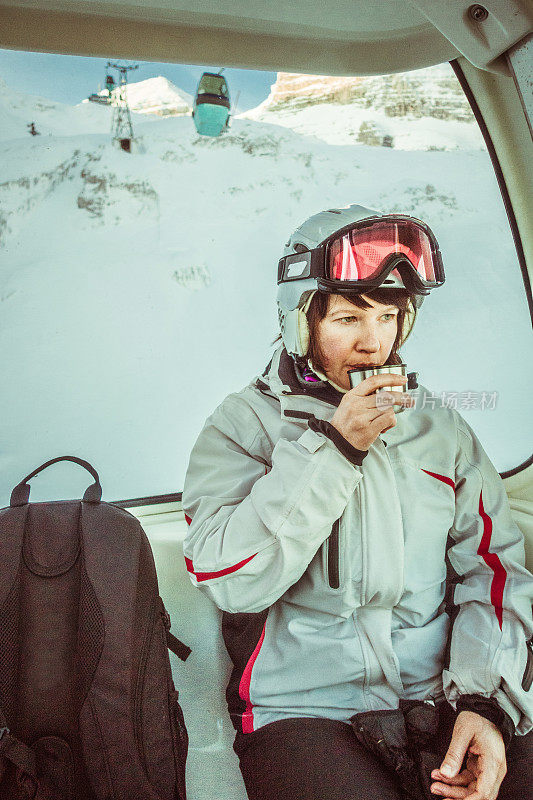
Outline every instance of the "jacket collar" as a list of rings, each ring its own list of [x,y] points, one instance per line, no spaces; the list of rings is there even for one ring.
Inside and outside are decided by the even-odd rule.
[[[307,383],[303,378],[298,366],[288,354],[283,346],[277,349],[262,376],[256,380],[255,386],[261,391],[271,393],[281,403],[281,416],[306,425],[311,416],[330,421],[344,394],[336,391],[327,381]],[[423,386],[419,384],[416,408],[397,415],[395,427],[386,432],[386,440],[388,444],[398,441],[405,437],[413,426],[418,430],[415,421],[418,417],[417,411],[425,409],[424,396],[435,397]]]
[[[270,363],[257,383],[258,388],[269,388],[279,401],[282,408],[282,416],[300,418],[305,422],[311,415],[323,419],[330,419],[344,395],[337,391],[326,381],[320,380],[310,383],[304,380],[300,368],[288,354],[283,346],[276,350]]]

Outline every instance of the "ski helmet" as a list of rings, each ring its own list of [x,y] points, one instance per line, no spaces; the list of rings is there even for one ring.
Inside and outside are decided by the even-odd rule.
[[[278,266],[278,315],[282,338],[287,352],[296,357],[306,356],[309,343],[307,312],[315,291],[338,294],[365,293],[377,288],[406,289],[413,298],[415,313],[430,290],[445,283],[441,256],[435,236],[426,224],[410,216],[397,214],[386,215],[353,203],[343,208],[330,209],[311,216],[292,233],[286,244]]]

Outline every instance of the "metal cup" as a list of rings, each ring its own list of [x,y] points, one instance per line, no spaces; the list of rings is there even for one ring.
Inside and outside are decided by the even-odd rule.
[[[405,363],[400,364],[386,365],[361,369],[355,369],[347,371],[352,389],[358,386],[362,381],[371,376],[388,373],[408,377],[408,381],[407,385],[388,386],[377,389],[376,394],[383,392],[396,391],[402,393],[408,388],[416,388],[416,377],[417,373],[411,373],[407,376],[407,367]],[[395,413],[399,413],[405,410],[403,406],[394,407]],[[411,379],[414,375],[414,381]]]

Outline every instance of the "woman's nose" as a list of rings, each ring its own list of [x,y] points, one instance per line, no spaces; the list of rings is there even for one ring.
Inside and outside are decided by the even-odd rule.
[[[354,344],[357,351],[368,352],[377,352],[380,348],[380,341],[376,331],[373,327],[369,326],[359,332],[359,334]]]

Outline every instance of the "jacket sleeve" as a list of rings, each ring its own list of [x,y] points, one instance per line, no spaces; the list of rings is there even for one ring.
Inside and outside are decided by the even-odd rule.
[[[519,733],[526,734],[533,725],[533,690],[528,677],[533,666],[531,650],[527,643],[532,635],[531,607],[533,599],[533,579],[525,567],[523,536],[512,519],[503,482],[468,424],[457,413],[458,445],[456,467],[456,508],[454,524],[450,532],[453,543],[448,552],[450,562],[458,577],[453,596],[455,618],[450,633],[448,660],[443,673],[444,690],[447,698],[454,706],[460,695],[473,694],[494,698],[513,721]]]
[[[265,453],[264,442],[267,437],[255,413],[239,395],[230,395],[207,422],[192,451],[183,493],[183,507],[190,527],[184,542],[184,555],[191,580],[220,608],[231,613],[260,611],[270,606],[301,577],[321,544],[329,536],[333,523],[339,518],[362,476],[360,469],[343,456],[329,439],[320,433],[307,429],[295,440],[279,439],[270,458]]]

